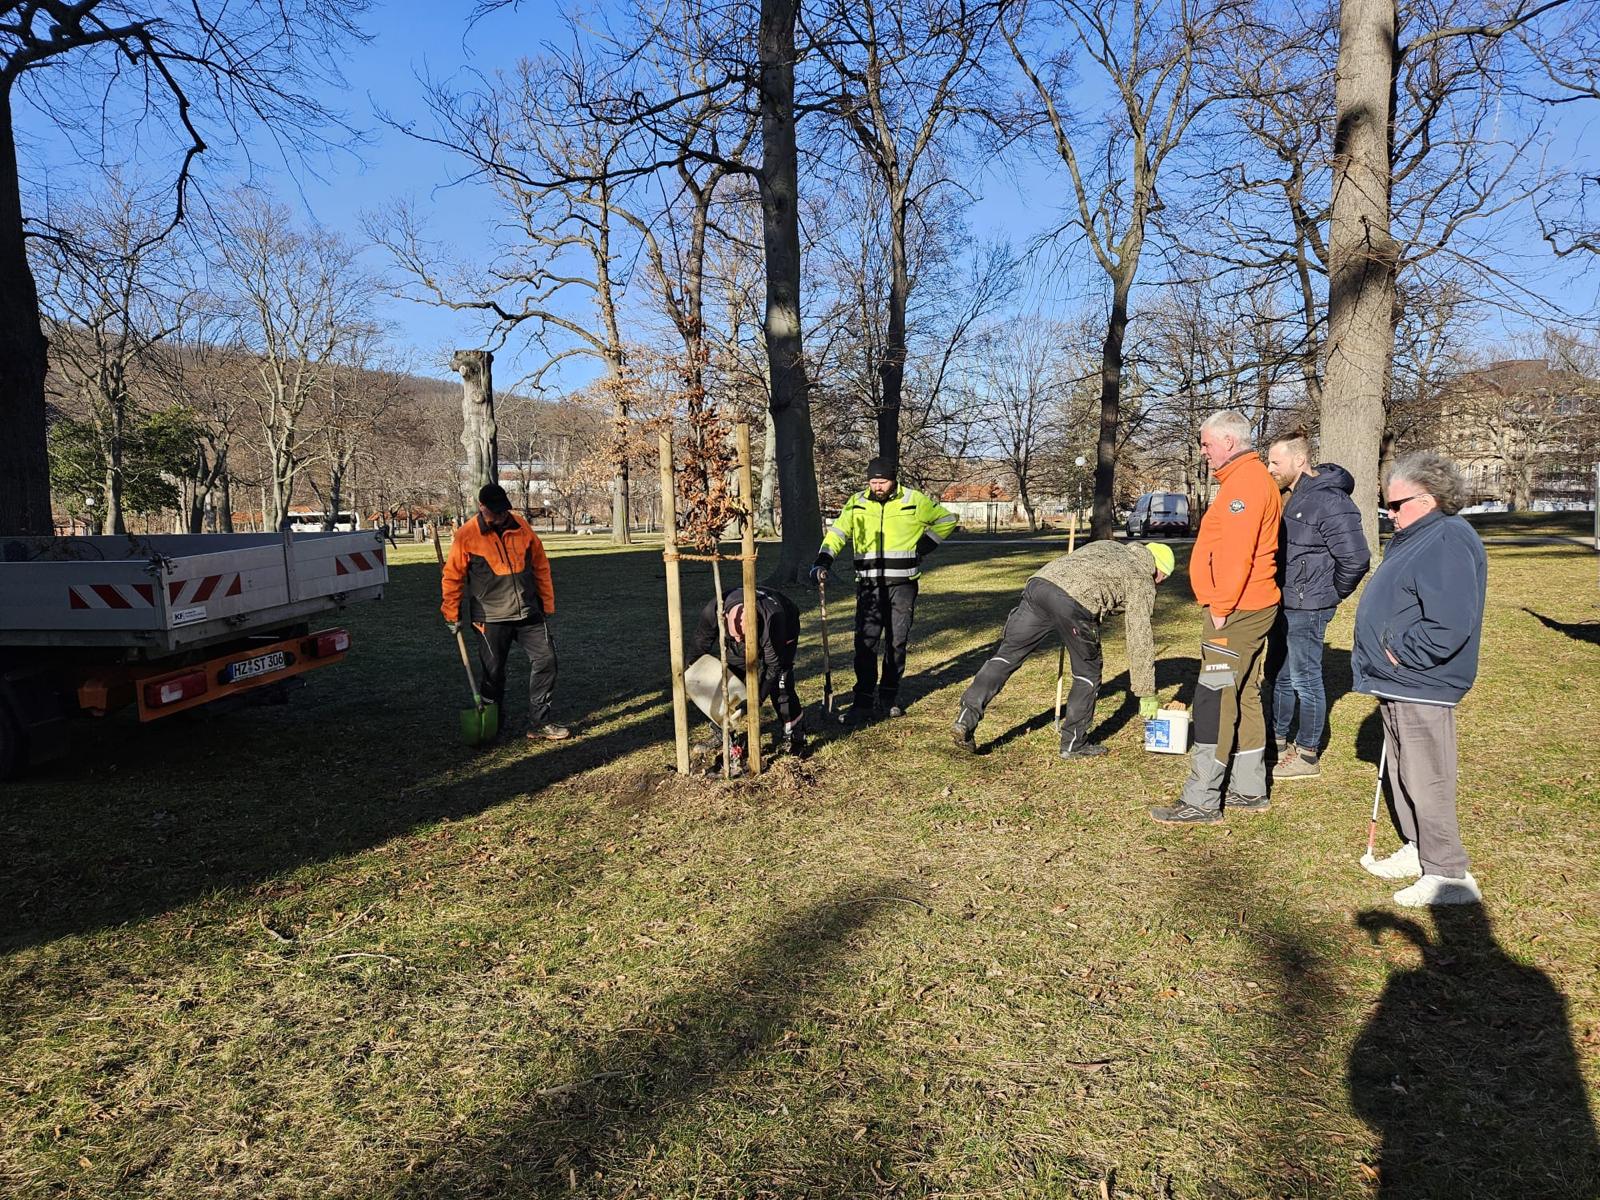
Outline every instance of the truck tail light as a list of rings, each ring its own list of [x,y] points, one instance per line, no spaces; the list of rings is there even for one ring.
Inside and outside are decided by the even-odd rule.
[[[347,631],[343,629],[335,629],[316,634],[314,638],[314,655],[319,658],[346,652],[349,648],[351,639]]]
[[[145,707],[153,709],[184,701],[203,694],[207,689],[207,677],[205,671],[194,671],[186,674],[148,682],[144,686]]]

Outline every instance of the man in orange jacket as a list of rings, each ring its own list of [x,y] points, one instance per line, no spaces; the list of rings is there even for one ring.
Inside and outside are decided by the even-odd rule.
[[[512,643],[521,645],[531,664],[527,738],[538,740],[565,740],[571,731],[549,720],[557,672],[555,647],[548,620],[556,610],[548,559],[541,542],[528,524],[515,514],[504,488],[492,482],[479,490],[479,514],[456,530],[442,576],[442,613],[453,635],[466,621],[480,631],[481,695],[499,705],[503,698],[507,657]]]
[[[1275,576],[1282,502],[1276,484],[1255,452],[1250,422],[1236,411],[1213,413],[1200,427],[1200,447],[1220,486],[1203,518],[1189,566],[1192,589],[1203,609],[1200,678],[1195,698],[1191,771],[1176,805],[1151,808],[1151,818],[1168,824],[1207,824],[1222,820],[1224,777],[1228,777],[1227,809],[1258,812],[1268,808],[1265,716],[1260,692],[1267,640],[1277,618],[1281,595]]]

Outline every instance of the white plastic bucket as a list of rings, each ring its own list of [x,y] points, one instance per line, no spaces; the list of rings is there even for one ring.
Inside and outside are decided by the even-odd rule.
[[[1146,750],[1155,753],[1182,754],[1188,751],[1190,720],[1190,712],[1185,709],[1162,708],[1158,711],[1155,717],[1148,719],[1145,723],[1144,745]]]

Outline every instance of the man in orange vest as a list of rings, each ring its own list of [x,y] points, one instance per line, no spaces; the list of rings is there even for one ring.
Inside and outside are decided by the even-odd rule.
[[[507,660],[512,643],[521,645],[531,664],[526,737],[535,740],[565,740],[571,730],[549,720],[558,666],[548,620],[556,610],[548,560],[540,539],[515,511],[502,486],[492,483],[479,490],[479,514],[456,530],[442,576],[442,613],[452,634],[466,621],[480,632],[481,693],[485,700],[502,703]]]
[[[1228,778],[1227,809],[1256,812],[1268,808],[1265,716],[1260,692],[1267,641],[1278,615],[1281,593],[1275,576],[1282,508],[1278,487],[1255,452],[1251,424],[1240,412],[1222,411],[1210,415],[1200,428],[1200,449],[1220,486],[1203,518],[1189,566],[1192,591],[1203,609],[1200,678],[1195,697],[1191,772],[1176,805],[1151,808],[1150,816],[1158,822],[1189,825],[1208,824],[1223,819],[1223,779]]]

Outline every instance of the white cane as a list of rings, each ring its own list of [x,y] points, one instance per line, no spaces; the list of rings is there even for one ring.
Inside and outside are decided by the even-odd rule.
[[[1370,860],[1374,857],[1376,828],[1380,806],[1387,749],[1387,740],[1386,738],[1380,754],[1377,775],[1377,782],[1369,828],[1367,845],[1366,858]]]

